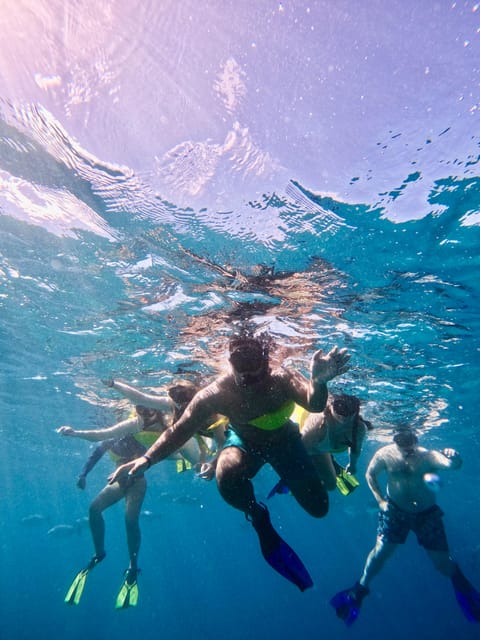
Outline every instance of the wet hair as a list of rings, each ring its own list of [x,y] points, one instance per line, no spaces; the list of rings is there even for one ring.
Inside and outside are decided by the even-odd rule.
[[[165,420],[163,412],[153,408],[147,407],[143,405],[136,405],[135,408],[137,414],[143,421],[144,429],[153,425],[157,423],[165,427],[167,426]],[[156,431],[158,429],[153,429]]]
[[[418,442],[418,438],[415,432],[410,428],[398,430],[393,436],[393,440],[398,447],[405,448],[410,448],[415,446]]]
[[[230,355],[245,348],[255,351],[255,350],[261,355],[263,359],[268,359],[271,343],[272,345],[272,339],[268,333],[264,332],[256,336],[251,331],[244,330],[230,337],[228,348]]]
[[[198,387],[194,384],[188,381],[183,381],[169,387],[168,392],[169,397],[177,404],[188,404],[192,399],[198,391]]]
[[[136,405],[135,408],[137,414],[143,418],[152,418],[157,417],[158,412],[156,409],[147,407],[143,405]]]
[[[360,406],[360,400],[355,396],[344,394],[331,394],[328,402],[333,411],[338,415],[345,417],[353,416],[359,414]]]

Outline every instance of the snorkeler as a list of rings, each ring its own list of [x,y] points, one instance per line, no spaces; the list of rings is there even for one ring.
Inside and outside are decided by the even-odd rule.
[[[146,407],[164,411],[170,400],[173,405],[173,422],[180,418],[185,408],[195,394],[199,387],[188,381],[182,381],[168,388],[168,400],[163,395],[148,393],[135,386],[117,379],[111,379],[103,381],[107,386],[114,389],[135,404],[140,404]],[[206,480],[211,480],[214,476],[218,455],[225,441],[225,428],[229,421],[223,416],[211,416],[202,424],[198,424],[194,436],[199,446],[201,455],[200,460],[197,466],[198,476]]]
[[[139,516],[146,492],[147,485],[143,473],[133,478],[120,478],[116,483],[108,483],[100,492],[92,502],[89,509],[89,521],[95,552],[89,563],[76,576],[64,599],[67,604],[79,604],[88,574],[105,558],[105,526],[102,512],[123,498],[125,499],[125,522],[130,563],[125,573],[125,579],[116,601],[116,608],[125,608],[136,605],[138,600],[137,575],[139,571],[137,563],[141,539]],[[84,488],[87,475],[105,452],[109,451],[116,464],[120,465],[144,454],[168,426],[167,418],[163,412],[138,405],[136,405],[136,415],[108,428],[93,430],[75,430],[68,426],[61,427],[56,431],[65,436],[76,437],[95,442],[103,442],[94,451],[87,462],[78,479],[77,486]],[[197,442],[192,439],[179,448],[178,454],[192,465],[198,464],[200,460],[200,452]],[[187,395],[191,400],[197,388],[188,389]],[[186,399],[184,407],[189,403]]]
[[[324,411],[320,413],[309,413],[300,408],[296,409],[292,418],[298,421],[303,444],[312,458],[320,477],[324,482],[327,490],[331,491],[337,488],[344,496],[349,495],[359,486],[359,482],[355,476],[358,460],[367,430],[372,429],[372,425],[360,415],[360,400],[355,396],[340,394],[329,394]],[[268,497],[272,497],[275,493],[288,493],[289,489],[282,478],[272,490]],[[332,454],[348,452],[349,462],[345,468],[339,464]]]
[[[463,465],[460,455],[453,448],[441,451],[429,450],[418,445],[417,435],[408,428],[397,432],[393,439],[394,443],[378,450],[367,468],[366,479],[380,509],[376,545],[368,555],[361,578],[349,589],[337,593],[330,601],[338,616],[349,626],[357,619],[363,599],[368,595],[370,582],[380,571],[386,561],[406,539],[410,530],[414,531],[420,545],[424,547],[438,571],[451,579],[456,598],[466,618],[473,622],[480,622],[480,594],[463,574],[457,563],[451,558],[442,518],[443,512],[436,503],[435,495],[430,482],[431,474],[439,470],[458,469]],[[387,474],[386,492],[382,490],[378,482],[378,476],[384,472]]]
[[[229,347],[230,371],[197,393],[181,418],[141,457],[118,468],[111,478],[112,483],[126,475],[132,477],[142,474],[151,466],[167,457],[195,433],[196,425],[212,413],[228,416],[229,420],[225,445],[218,458],[216,473],[217,486],[223,499],[233,507],[243,512],[256,531],[264,558],[273,568],[303,591],[313,585],[312,579],[296,554],[273,528],[267,508],[256,500],[251,480],[265,463],[269,463],[288,484],[295,499],[313,517],[322,518],[328,511],[328,495],[311,459],[302,443],[297,426],[290,419],[295,403],[310,411],[323,411],[327,398],[327,382],[348,369],[349,356],[345,349],[334,348],[325,356],[321,350],[312,355],[309,382],[298,372],[282,368],[271,370],[269,362],[270,339],[266,334],[256,337],[247,333],[230,338]]]

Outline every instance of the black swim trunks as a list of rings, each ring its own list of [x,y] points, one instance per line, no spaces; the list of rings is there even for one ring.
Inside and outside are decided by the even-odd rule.
[[[437,551],[448,551],[448,544],[442,518],[444,513],[437,504],[423,511],[416,513],[408,512],[401,509],[389,499],[387,510],[379,512],[379,517],[377,535],[383,541],[395,544],[404,544],[410,529],[416,534],[419,544],[428,550]]]

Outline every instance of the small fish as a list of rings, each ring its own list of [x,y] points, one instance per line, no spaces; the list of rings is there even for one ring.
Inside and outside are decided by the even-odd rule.
[[[45,515],[37,513],[26,516],[21,519],[21,523],[28,526],[33,526],[37,525],[44,524],[48,519]]]
[[[202,501],[199,498],[187,495],[176,496],[171,501],[178,504],[189,505],[197,504]]]
[[[60,524],[50,528],[47,532],[47,536],[62,537],[68,537],[74,534],[78,534],[80,529],[79,529],[78,525]]]

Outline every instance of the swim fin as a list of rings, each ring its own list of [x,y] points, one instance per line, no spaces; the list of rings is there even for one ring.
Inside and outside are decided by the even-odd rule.
[[[348,472],[344,469],[336,476],[336,485],[338,490],[345,496],[350,495],[360,484],[356,477],[352,474]]]
[[[118,609],[124,609],[132,606],[136,606],[138,601],[139,591],[138,592],[137,575],[139,570],[130,568],[125,573],[125,580],[117,597],[115,608]]]
[[[457,601],[467,619],[471,622],[480,622],[480,594],[464,575],[458,566],[457,566],[451,579],[454,589]]]
[[[332,457],[332,461],[335,469],[336,475],[336,484],[337,488],[342,494],[342,495],[346,496],[353,492],[360,484],[356,477],[352,474],[346,471],[347,470],[343,467]]]
[[[281,479],[280,479],[276,485],[272,488],[267,497],[267,499],[271,499],[276,494],[287,494],[291,491],[290,490],[287,484]]]
[[[247,516],[256,531],[259,538],[262,554],[267,562],[276,571],[299,588],[302,592],[313,586],[313,581],[308,571],[292,548],[281,538],[272,526],[268,510],[264,504],[256,504],[257,509],[256,513],[251,516]]]
[[[351,588],[337,593],[330,601],[330,603],[336,610],[337,617],[341,618],[345,622],[347,626],[351,626],[358,617],[362,602],[365,596],[369,594],[369,589],[358,582]]]
[[[68,590],[64,600],[65,603],[74,605],[78,605],[82,596],[86,581],[86,579],[91,570],[100,562],[105,558],[105,553],[101,556],[94,555],[88,565],[77,574]]]

